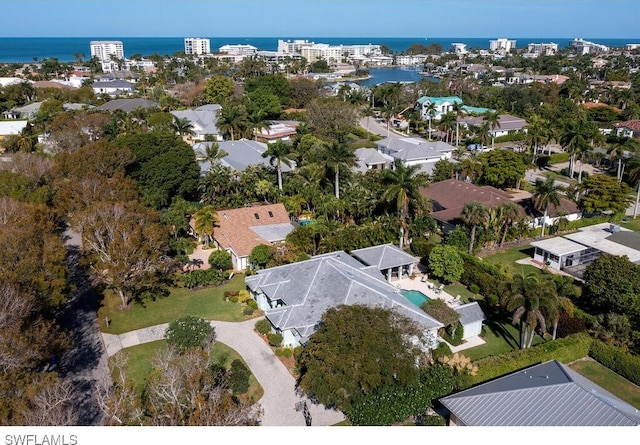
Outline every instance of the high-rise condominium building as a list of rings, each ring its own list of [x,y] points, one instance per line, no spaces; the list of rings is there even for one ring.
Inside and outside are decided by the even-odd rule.
[[[210,40],[203,38],[184,38],[185,52],[186,54],[190,54],[201,55],[210,53]]]
[[[90,41],[90,47],[91,57],[97,57],[101,62],[113,60],[111,58],[124,59],[123,45],[121,41]]]
[[[495,40],[490,40],[490,51],[503,51],[508,52],[516,48],[516,40],[511,40],[504,38],[500,38]]]

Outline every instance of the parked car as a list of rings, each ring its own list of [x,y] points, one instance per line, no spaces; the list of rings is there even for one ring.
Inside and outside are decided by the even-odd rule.
[[[480,144],[471,144],[467,146],[467,149],[471,151],[476,151],[481,152],[490,151],[490,148],[487,147]]]

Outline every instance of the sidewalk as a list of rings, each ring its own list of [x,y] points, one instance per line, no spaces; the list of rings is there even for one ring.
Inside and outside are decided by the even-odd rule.
[[[264,390],[264,394],[258,403],[263,411],[261,426],[305,426],[306,422],[302,412],[296,411],[296,404],[305,400],[314,426],[331,426],[346,419],[342,413],[313,403],[296,392],[296,383],[294,378],[265,342],[253,329],[259,318],[236,323],[217,321],[211,321],[211,326],[215,328],[216,340],[229,346],[241,355]],[[162,339],[168,324],[162,324],[117,335],[102,333],[109,357],[122,349]]]

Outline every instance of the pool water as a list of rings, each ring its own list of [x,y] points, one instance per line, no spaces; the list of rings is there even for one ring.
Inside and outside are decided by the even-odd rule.
[[[401,294],[404,296],[415,305],[419,307],[425,302],[431,299],[421,292],[416,290],[400,290]]]

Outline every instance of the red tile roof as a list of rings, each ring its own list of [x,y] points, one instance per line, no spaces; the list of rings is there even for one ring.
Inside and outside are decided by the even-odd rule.
[[[627,128],[634,131],[640,131],[640,120],[629,120],[631,121],[626,121],[613,124],[616,128],[620,128],[622,127]]]

